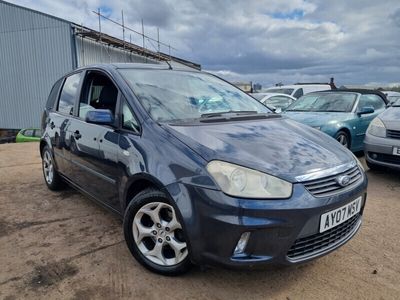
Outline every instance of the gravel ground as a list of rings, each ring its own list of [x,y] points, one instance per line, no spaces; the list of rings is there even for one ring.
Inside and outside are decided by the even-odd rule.
[[[201,270],[195,267],[188,275],[176,278],[163,277],[146,271],[132,258],[123,240],[121,221],[114,215],[106,211],[76,191],[69,189],[61,193],[50,192],[46,187],[42,175],[37,143],[0,145],[0,299],[111,299],[124,298],[147,299],[319,299],[355,299],[400,299],[400,174],[392,171],[380,172],[367,172],[370,181],[363,225],[357,235],[346,245],[329,255],[307,264],[288,268],[257,271],[235,271],[220,269]]]

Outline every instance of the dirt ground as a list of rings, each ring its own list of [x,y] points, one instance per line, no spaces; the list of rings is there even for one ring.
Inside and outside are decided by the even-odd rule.
[[[319,299],[400,299],[400,172],[367,172],[369,178],[368,199],[361,230],[349,243],[333,253],[310,263],[295,267],[257,271],[235,271],[220,269],[201,270],[195,267],[188,275],[175,278],[163,277],[149,272],[141,267],[131,256],[124,242],[120,220],[71,188],[59,194],[49,191],[44,184],[37,143],[0,145],[0,299],[115,299],[119,298],[142,299]]]

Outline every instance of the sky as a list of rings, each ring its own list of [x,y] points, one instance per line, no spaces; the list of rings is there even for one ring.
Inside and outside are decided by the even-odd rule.
[[[124,13],[125,25],[140,32],[142,18],[146,34],[156,39],[158,27],[161,41],[175,48],[170,54],[202,64],[203,69],[214,73],[228,80],[235,81],[250,81],[261,84],[266,87],[279,83],[289,84],[297,82],[326,82],[333,76],[337,85],[353,84],[400,85],[400,0],[394,0],[330,0],[270,0],[266,1],[204,0],[115,0],[111,1],[99,0],[8,0],[10,2],[54,15],[97,30],[98,26],[98,19],[92,11],[100,8],[102,13],[120,23],[122,9]],[[122,30],[108,21],[102,21],[102,31],[122,39]],[[131,34],[132,41],[140,45],[142,41],[140,36]],[[154,46],[147,41],[146,46],[154,51]],[[125,39],[130,40],[128,31]],[[167,47],[161,51],[168,53]]]

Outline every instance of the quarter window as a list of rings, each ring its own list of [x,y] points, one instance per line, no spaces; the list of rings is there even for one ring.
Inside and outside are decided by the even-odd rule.
[[[293,97],[298,98],[302,96],[303,96],[304,92],[303,94],[303,90],[304,89],[300,88],[298,89],[297,89],[293,96]]]
[[[138,123],[131,108],[130,107],[125,98],[122,98],[122,127],[125,129],[131,130],[137,132],[141,131],[140,130],[139,128],[140,128]]]
[[[76,96],[79,86],[81,75],[81,73],[76,73],[66,78],[66,79],[61,92],[59,101],[58,110],[59,112],[72,115],[73,113],[74,101],[75,103]]]

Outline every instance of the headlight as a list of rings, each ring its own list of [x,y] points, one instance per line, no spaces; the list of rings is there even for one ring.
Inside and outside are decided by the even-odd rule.
[[[377,117],[373,119],[368,128],[367,131],[370,134],[379,137],[386,137],[386,128],[384,124],[381,120],[381,119]]]
[[[351,152],[351,153],[353,156],[359,168],[363,171],[365,171],[364,167],[361,163],[359,159],[357,158],[355,154]]]
[[[224,193],[233,196],[249,198],[274,198],[278,199],[291,197],[292,191],[292,184],[288,182],[273,176],[254,170],[233,164],[215,160],[208,163],[207,168],[208,172],[210,173]]]

